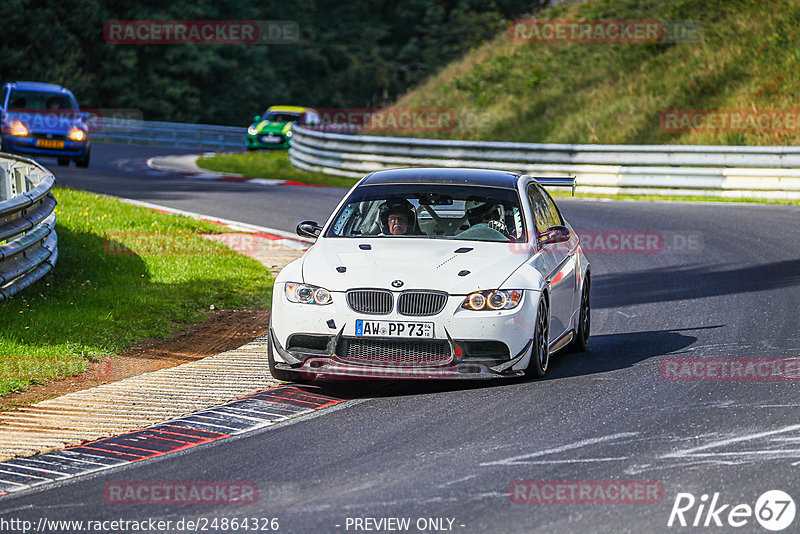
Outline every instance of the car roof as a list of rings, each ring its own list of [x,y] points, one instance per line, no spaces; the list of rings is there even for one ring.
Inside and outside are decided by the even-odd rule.
[[[461,184],[515,189],[518,179],[521,174],[507,171],[465,168],[405,168],[377,171],[369,174],[360,185],[395,184]]]
[[[273,106],[269,107],[267,111],[284,112],[298,113],[302,113],[310,109],[309,108],[298,106],[287,106],[279,105],[277,106]]]
[[[12,88],[21,89],[26,89],[40,91],[59,93],[71,94],[71,92],[59,85],[55,84],[40,82],[20,81],[9,83]]]

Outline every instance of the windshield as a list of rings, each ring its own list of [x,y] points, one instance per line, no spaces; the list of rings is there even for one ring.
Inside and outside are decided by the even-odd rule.
[[[9,109],[20,110],[45,111],[77,111],[73,101],[69,96],[65,94],[25,90],[13,90],[10,96],[8,105]]]
[[[287,112],[268,112],[263,116],[264,120],[282,122],[295,122],[300,118],[300,114]]]
[[[489,187],[442,185],[379,185],[358,187],[337,214],[325,237],[351,238],[367,236],[451,239],[474,241],[516,242],[525,241],[525,229],[518,196],[515,190]]]

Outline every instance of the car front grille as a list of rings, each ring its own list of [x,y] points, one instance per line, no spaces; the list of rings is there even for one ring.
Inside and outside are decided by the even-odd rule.
[[[282,135],[274,134],[265,134],[259,136],[259,141],[266,144],[283,144],[286,142],[286,138]],[[265,141],[267,139],[277,139],[277,142]]]
[[[426,291],[409,291],[401,294],[398,300],[398,313],[408,316],[428,316],[435,315],[441,312],[447,301],[447,295],[443,293]]]
[[[342,338],[337,348],[337,356],[342,360],[349,363],[383,366],[400,366],[415,367],[438,366],[448,364],[452,361],[450,347],[446,340],[386,340]]]
[[[50,134],[38,133],[34,132],[29,135],[36,139],[43,139],[62,140],[66,140],[69,138],[65,135],[57,134]]]
[[[347,301],[350,308],[357,312],[366,314],[379,315],[384,315],[390,313],[393,307],[393,297],[391,291],[372,289],[367,289],[363,290],[352,290],[347,292]]]

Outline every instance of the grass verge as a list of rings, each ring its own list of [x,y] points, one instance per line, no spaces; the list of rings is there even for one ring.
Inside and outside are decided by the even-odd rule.
[[[328,175],[323,173],[305,171],[294,167],[289,160],[288,152],[284,150],[274,151],[255,151],[244,153],[222,154],[211,157],[200,157],[197,162],[200,167],[217,172],[237,173],[249,178],[264,178],[286,180],[292,182],[350,188],[358,179]]]
[[[792,0],[669,0],[593,0],[561,4],[543,11],[537,18],[590,21],[609,20],[662,20],[697,28],[686,42],[633,43],[523,42],[512,40],[507,30],[448,66],[394,103],[398,109],[447,109],[455,115],[455,129],[440,132],[426,131],[418,136],[486,140],[554,143],[642,144],[798,145],[800,136],[796,118],[800,81],[800,71],[796,68],[800,54],[800,4]],[[667,110],[699,110],[724,112],[715,119],[693,127],[689,124],[669,129]],[[730,114],[748,117],[739,125],[721,120]]]
[[[209,308],[267,307],[271,294],[271,276],[268,270],[251,258],[236,254],[223,244],[202,238],[200,234],[219,233],[222,229],[214,224],[125,204],[114,199],[58,187],[54,192],[59,204],[56,210],[59,257],[55,269],[43,279],[14,297],[0,302],[0,395],[24,390],[29,385],[54,377],[71,376],[84,370],[88,363],[119,352],[144,339],[164,338],[182,325],[202,320]]]

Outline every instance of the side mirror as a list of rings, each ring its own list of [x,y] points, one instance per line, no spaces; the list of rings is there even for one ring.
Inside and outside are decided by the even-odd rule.
[[[300,236],[305,237],[318,238],[321,232],[322,228],[318,223],[314,221],[303,221],[298,224],[296,229],[296,233]]]
[[[261,115],[258,115],[254,116],[254,122],[259,122],[261,119]]]
[[[565,226],[552,226],[538,236],[538,242],[540,246],[568,241],[570,237],[569,229]]]

